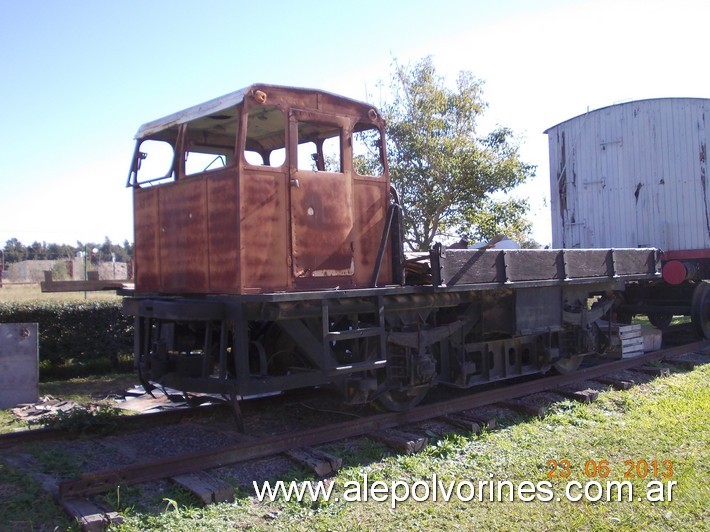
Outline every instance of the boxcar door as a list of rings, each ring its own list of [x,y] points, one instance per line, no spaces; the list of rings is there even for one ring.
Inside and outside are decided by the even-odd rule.
[[[351,175],[345,173],[344,156],[345,151],[344,134],[347,121],[339,117],[310,111],[292,110],[290,114],[290,143],[292,156],[290,162],[290,208],[292,267],[295,285],[318,287],[345,286],[351,284],[354,272],[353,207]]]

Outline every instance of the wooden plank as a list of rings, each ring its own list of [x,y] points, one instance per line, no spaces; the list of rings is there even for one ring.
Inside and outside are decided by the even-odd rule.
[[[225,482],[202,471],[171,477],[171,480],[190,491],[206,504],[210,504],[224,502],[230,502],[234,501],[234,488]]]
[[[481,432],[483,428],[482,424],[471,416],[463,413],[457,413],[455,414],[448,415],[441,417],[445,422],[472,433],[477,434]]]
[[[421,436],[393,429],[371,434],[371,436],[375,439],[402,453],[409,454],[413,454],[423,449],[428,443],[428,438],[425,436]]]
[[[635,382],[631,380],[623,380],[619,379],[607,378],[600,377],[595,380],[603,384],[607,384],[613,387],[618,390],[628,390],[634,386]]]
[[[586,278],[607,277],[613,276],[613,270],[611,254],[611,250],[601,249],[565,249],[564,253],[565,273],[567,278],[572,279]]]
[[[487,250],[473,249],[471,250],[447,250],[440,259],[443,281],[448,286],[453,286],[463,284],[490,283],[501,283],[506,281],[505,268],[502,250]]]
[[[491,415],[483,415],[479,413],[474,413],[462,412],[459,414],[464,415],[477,423],[484,429],[488,430],[492,430],[496,427],[497,423],[496,418]]]
[[[559,389],[555,389],[554,392],[563,396],[574,400],[583,403],[588,404],[593,402],[597,400],[600,393],[594,390],[577,390]]]
[[[104,504],[99,504],[87,499],[75,498],[60,499],[59,503],[68,515],[75,519],[83,531],[92,532],[96,532],[106,530],[110,524],[121,524],[125,520],[117,513]]]
[[[623,339],[622,340],[622,348],[638,347],[642,349],[644,343],[643,336],[636,337]]]
[[[523,249],[519,250],[505,250],[504,254],[507,278],[510,282],[521,281],[560,279],[564,279],[564,263],[563,252],[560,250],[538,250]]]
[[[300,449],[290,450],[285,453],[289,458],[307,467],[316,473],[318,476],[323,477],[331,475],[337,472],[342,466],[342,458],[333,455],[317,449],[311,448],[302,448]]]
[[[656,250],[648,248],[640,248],[638,249],[616,249],[612,250],[615,270],[615,274],[620,276],[642,274],[644,273],[653,274],[659,271],[659,267]]]

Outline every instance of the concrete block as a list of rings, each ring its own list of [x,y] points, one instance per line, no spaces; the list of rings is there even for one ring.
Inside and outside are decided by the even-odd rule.
[[[33,403],[37,401],[39,396],[38,331],[38,323],[21,323],[19,324],[0,324],[0,409],[9,408],[21,403]]]

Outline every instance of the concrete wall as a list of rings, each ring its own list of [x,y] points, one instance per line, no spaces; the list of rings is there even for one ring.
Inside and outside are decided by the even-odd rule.
[[[71,260],[32,260],[6,265],[7,271],[5,279],[9,282],[33,282],[38,283],[44,280],[44,271],[49,270],[54,271],[54,280],[85,280],[84,258],[75,258]],[[107,262],[97,265],[89,265],[89,271],[98,270],[100,279],[119,280],[128,278],[128,263],[120,262],[113,263]]]

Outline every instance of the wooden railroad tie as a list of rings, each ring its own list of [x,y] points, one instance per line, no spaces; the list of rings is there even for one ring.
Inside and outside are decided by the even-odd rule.
[[[336,473],[342,466],[342,458],[333,455],[323,451],[313,448],[301,448],[288,451],[283,454],[298,463],[307,467],[320,477],[325,477]]]
[[[479,433],[484,429],[479,419],[474,418],[473,416],[462,413],[456,413],[442,416],[442,419],[453,426],[457,427],[475,434]]]
[[[192,492],[196,496],[206,504],[210,504],[224,502],[230,502],[234,501],[234,488],[229,484],[209,474],[202,471],[170,477],[172,481]]]
[[[428,443],[428,438],[425,436],[421,436],[393,429],[387,430],[371,434],[373,438],[400,452],[407,454],[413,454],[425,448]]]
[[[105,530],[111,524],[120,524],[125,521],[117,512],[105,505],[81,498],[69,498],[67,499],[59,499],[60,504],[67,514],[75,519],[83,531],[90,532],[97,532]]]
[[[489,416],[483,416],[474,414],[467,412],[456,412],[458,413],[449,414],[441,417],[445,422],[476,434],[480,433],[483,429],[491,430],[495,428],[496,424],[496,418]]]
[[[631,389],[636,383],[632,380],[626,380],[610,378],[605,378],[602,377],[594,379],[603,384],[610,385],[617,390],[622,390],[622,391]]]
[[[572,390],[561,388],[553,390],[554,394],[555,393],[582,403],[588,404],[593,402],[597,400],[599,395],[599,391],[587,389],[583,390]]]

